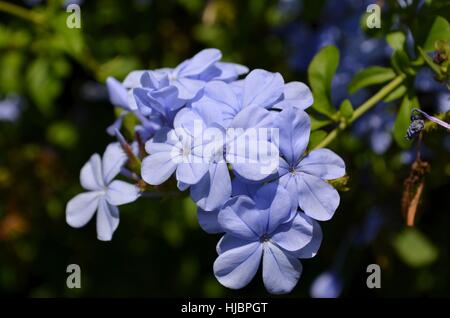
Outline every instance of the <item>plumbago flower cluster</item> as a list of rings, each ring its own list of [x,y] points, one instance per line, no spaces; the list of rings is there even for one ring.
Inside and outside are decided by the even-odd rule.
[[[176,67],[149,71],[133,71],[121,82],[109,77],[107,84],[112,104],[124,110],[107,132],[117,137],[119,141],[109,145],[102,158],[95,153],[81,170],[81,184],[88,192],[77,195],[67,205],[67,223],[74,227],[84,226],[97,211],[97,235],[100,240],[110,240],[119,223],[119,212],[117,206],[134,201],[148,191],[155,191],[156,187],[174,177],[179,191],[188,191],[198,207],[198,222],[207,233],[224,233],[217,245],[218,256],[213,267],[215,276],[222,285],[234,289],[245,287],[254,277],[261,262],[264,285],[270,293],[278,294],[291,292],[303,271],[300,260],[315,256],[321,244],[322,234],[318,221],[330,220],[339,204],[339,193],[326,181],[344,176],[345,164],[339,156],[326,148],[306,152],[310,134],[310,118],[304,110],[313,104],[311,90],[301,82],[285,83],[281,74],[258,69],[248,72],[248,68],[236,64],[220,62],[221,54],[218,49],[205,49]],[[135,140],[128,143],[120,133],[123,117],[133,114],[140,122],[135,128]],[[114,179],[118,174],[132,179],[133,184]]]

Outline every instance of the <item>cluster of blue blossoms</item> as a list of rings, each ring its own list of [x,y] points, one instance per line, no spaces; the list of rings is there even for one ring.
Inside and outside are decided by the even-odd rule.
[[[129,203],[143,196],[143,181],[149,189],[175,177],[179,191],[189,190],[192,200],[197,204],[199,225],[208,233],[224,233],[217,245],[218,256],[213,266],[215,276],[222,285],[234,289],[245,287],[254,277],[261,262],[264,285],[269,292],[275,294],[288,293],[294,288],[302,272],[301,259],[315,257],[322,240],[322,231],[317,221],[330,220],[339,204],[339,194],[328,181],[345,176],[345,163],[339,156],[327,149],[307,150],[310,133],[310,118],[304,110],[313,104],[311,90],[301,82],[285,83],[281,74],[258,69],[249,72],[247,67],[236,64],[220,62],[221,54],[218,49],[206,49],[172,69],[131,72],[122,83],[109,77],[107,85],[112,104],[124,110],[107,132],[118,137],[118,142],[110,143],[102,158],[95,153],[80,171],[81,184],[87,191],[76,196],[67,204],[66,217],[68,224],[74,227],[84,226],[96,213],[98,239],[110,240],[119,223],[118,205]],[[123,117],[132,113],[140,122],[135,128],[136,140],[129,145],[120,133]],[[126,148],[142,160],[140,175],[129,170],[130,154]],[[119,175],[133,178],[134,184],[115,179]],[[145,144],[145,153],[140,148],[138,143]],[[238,79],[247,73],[246,78]]]

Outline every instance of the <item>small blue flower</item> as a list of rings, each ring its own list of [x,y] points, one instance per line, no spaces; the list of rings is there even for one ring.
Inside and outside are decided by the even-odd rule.
[[[343,286],[342,281],[338,273],[332,270],[324,272],[317,277],[312,284],[310,291],[311,297],[316,298],[338,298],[342,292]]]
[[[340,198],[338,193],[331,185],[324,181],[341,177],[345,175],[345,164],[342,159],[329,149],[320,149],[314,150],[305,155],[305,151],[309,141],[310,127],[310,120],[307,114],[303,111],[299,111],[289,107],[280,112],[275,120],[275,126],[279,128],[279,149],[281,154],[278,175],[279,173],[279,183],[285,187],[291,196],[291,199],[298,202],[298,206],[309,216],[317,220],[322,221],[329,220],[333,215],[340,202]]]
[[[111,240],[114,232],[117,228],[119,223],[119,211],[117,206],[135,201],[139,195],[139,189],[134,185],[118,180],[112,181],[119,173],[127,158],[125,154],[118,143],[112,143],[106,149],[102,160],[98,154],[94,154],[81,170],[80,177],[81,186],[88,191],[77,195],[68,202],[66,209],[66,220],[69,225],[75,228],[83,227],[93,216],[97,210],[97,236],[99,240],[107,241]]]
[[[174,130],[166,127],[157,132],[155,136],[145,144],[146,151],[150,155],[143,159],[141,175],[145,182],[152,185],[158,185],[168,180],[175,171],[178,182],[189,185],[196,184],[208,171],[208,165],[206,159],[202,159],[202,153],[197,153],[196,148],[202,145],[202,135],[198,135],[194,136],[194,128],[190,126],[195,120],[201,123],[203,122],[199,116],[187,109],[182,109],[175,118],[174,123]],[[192,121],[190,116],[182,116],[186,113],[193,116]]]
[[[0,100],[0,121],[4,121],[15,122],[19,117],[21,112],[22,104],[22,98],[18,96],[14,95],[11,95],[4,99],[5,100]]]
[[[237,289],[244,287],[252,280],[258,270],[261,259],[264,285],[269,292],[275,294],[281,294],[290,292],[296,284],[302,272],[302,267],[299,258],[309,258],[315,255],[321,243],[321,231],[317,223],[301,212],[289,221],[291,214],[291,206],[288,194],[283,188],[272,184],[259,190],[254,199],[247,196],[238,196],[230,199],[221,210],[218,215],[218,221],[225,234],[216,246],[219,255],[214,264],[214,273],[219,282],[228,288]],[[267,199],[265,193],[274,191],[275,186],[277,195],[271,199]]]

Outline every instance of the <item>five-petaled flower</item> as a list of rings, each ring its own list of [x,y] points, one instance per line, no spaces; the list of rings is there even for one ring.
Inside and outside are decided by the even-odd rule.
[[[237,289],[246,286],[255,276],[262,258],[262,269],[264,285],[270,293],[279,294],[290,292],[296,284],[302,272],[302,267],[299,258],[309,258],[315,255],[320,245],[322,237],[320,226],[312,219],[300,211],[292,216],[288,192],[275,184],[269,184],[259,189],[252,198],[242,195],[231,198],[223,207],[218,216],[218,222],[225,233],[217,246],[217,251],[219,255],[214,264],[214,273],[219,282],[228,288]]]
[[[135,201],[138,197],[140,192],[137,186],[119,180],[111,181],[116,177],[123,165],[128,159],[118,143],[112,143],[106,149],[102,160],[98,154],[94,154],[81,170],[80,177],[81,185],[88,191],[77,195],[68,202],[66,209],[66,220],[69,225],[76,228],[84,226],[93,216],[97,210],[97,236],[99,240],[107,241],[111,240],[113,233],[117,229],[119,222],[119,211],[117,206]]]

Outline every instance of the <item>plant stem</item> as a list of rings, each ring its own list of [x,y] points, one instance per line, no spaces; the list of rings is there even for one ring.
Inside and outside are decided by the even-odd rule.
[[[0,1],[0,11],[5,12],[10,14],[30,21],[36,24],[43,24],[45,20],[43,16],[33,11],[14,4],[3,1]]]
[[[337,127],[328,134],[326,138],[319,143],[314,149],[324,148],[328,145],[338,136],[339,132],[345,129],[369,110],[400,85],[406,78],[406,74],[399,74],[390,82],[374,95],[362,104],[355,110],[351,119],[346,123]]]

